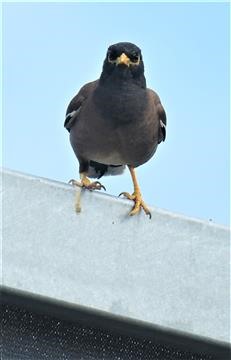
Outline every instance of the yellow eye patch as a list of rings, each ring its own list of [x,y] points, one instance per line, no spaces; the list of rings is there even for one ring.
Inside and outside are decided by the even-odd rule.
[[[108,57],[108,61],[111,63],[115,63],[117,65],[121,64],[125,64],[126,66],[135,65],[139,65],[140,61],[140,55],[137,56],[137,59],[133,60],[133,61],[124,53],[122,53],[122,54],[115,59],[115,60],[110,59],[110,54]]]

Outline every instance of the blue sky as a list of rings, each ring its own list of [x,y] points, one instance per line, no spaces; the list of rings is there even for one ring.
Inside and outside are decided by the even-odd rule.
[[[134,42],[142,49],[148,86],[157,91],[166,110],[168,122],[166,143],[161,143],[153,159],[136,170],[144,198],[149,205],[227,225],[229,218],[229,3],[8,3],[3,5],[3,162],[5,167],[44,177],[66,182],[73,177],[78,179],[78,163],[69,143],[68,133],[63,127],[65,111],[70,100],[84,83],[99,78],[107,47],[115,42],[124,41]],[[105,177],[101,179],[110,194],[117,195],[123,191],[132,191],[132,184],[128,171],[124,175],[115,177]]]

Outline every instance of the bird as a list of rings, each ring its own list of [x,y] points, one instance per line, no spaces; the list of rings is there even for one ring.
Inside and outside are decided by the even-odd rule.
[[[134,203],[129,215],[134,216],[142,210],[151,218],[151,212],[143,200],[135,169],[152,158],[159,144],[165,140],[167,119],[165,110],[157,93],[147,87],[144,72],[144,64],[141,49],[136,45],[130,42],[119,42],[108,47],[101,74],[98,79],[84,85],[70,102],[67,108],[64,126],[70,134],[70,142],[79,163],[80,182],[73,179],[69,183],[90,190],[107,190],[98,180],[105,175],[121,175],[127,166],[130,172],[134,188],[134,193],[123,192],[119,195],[129,199]],[[96,178],[96,181],[91,181],[90,178]]]

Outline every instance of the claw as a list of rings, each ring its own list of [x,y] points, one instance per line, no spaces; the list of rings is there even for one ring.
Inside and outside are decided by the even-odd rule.
[[[73,179],[72,179],[68,181],[68,184],[75,186],[79,186],[82,187],[82,186],[81,182],[79,182]]]
[[[145,214],[149,216],[150,220],[152,216],[150,211],[147,207],[145,203],[144,203],[142,199],[140,203],[140,201],[135,202],[135,204],[133,208],[129,214],[131,216],[136,215],[141,209],[142,208],[144,210]]]
[[[87,189],[91,191],[94,190],[99,190],[104,189],[105,192],[106,190],[106,188],[98,181],[96,181],[89,184],[85,184],[87,185],[83,184],[82,186]]]
[[[146,215],[148,215],[151,220],[151,213],[147,206],[142,199],[141,195],[139,192],[135,192],[132,194],[130,194],[126,192],[121,192],[119,196],[123,195],[125,197],[130,200],[133,200],[135,204],[134,205],[133,209],[130,211],[129,215],[132,216],[136,215],[140,211],[142,207]]]
[[[123,195],[125,197],[130,200],[134,200],[134,199],[133,195],[131,195],[127,192],[121,192],[119,195],[119,197]]]
[[[91,182],[87,177],[85,173],[82,173],[81,175],[80,173],[81,181],[77,181],[73,179],[72,178],[69,182],[69,184],[80,187],[83,189],[87,189],[91,191],[94,190],[99,190],[104,189],[106,192],[106,189],[99,181]],[[77,192],[76,198],[75,209],[77,213],[81,212],[80,196],[81,192],[80,190],[79,192]]]
[[[77,186],[90,190],[90,191],[95,190],[99,190],[104,189],[105,192],[106,190],[106,189],[99,181],[91,182],[90,181],[87,177],[85,177],[80,181],[82,182],[77,181],[73,179],[71,179],[68,183],[74,186]]]

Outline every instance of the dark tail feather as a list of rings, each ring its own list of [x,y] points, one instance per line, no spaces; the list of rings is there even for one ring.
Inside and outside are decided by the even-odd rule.
[[[89,177],[98,178],[98,179],[105,175],[117,175],[122,174],[125,169],[125,165],[107,165],[99,163],[94,161],[90,161],[89,165],[88,174]]]

